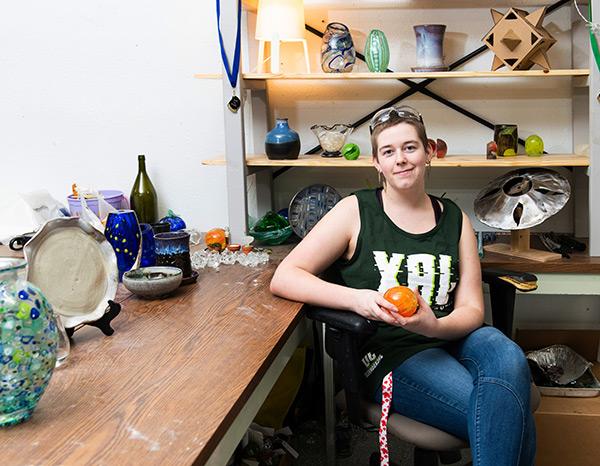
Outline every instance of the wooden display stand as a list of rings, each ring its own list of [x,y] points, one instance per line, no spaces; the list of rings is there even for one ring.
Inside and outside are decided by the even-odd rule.
[[[561,259],[561,254],[530,248],[530,229],[517,230],[511,230],[511,244],[499,243],[484,246],[485,251],[493,252],[499,254],[542,262],[546,262]]]

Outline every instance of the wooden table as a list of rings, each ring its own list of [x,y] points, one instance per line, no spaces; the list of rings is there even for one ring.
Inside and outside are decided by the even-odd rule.
[[[67,363],[55,371],[48,387],[30,420],[20,425],[0,430],[1,463],[7,465],[81,465],[150,464],[171,465],[202,464],[224,465],[302,337],[303,323],[301,304],[274,297],[269,291],[269,283],[276,265],[290,248],[275,248],[270,263],[255,269],[238,265],[202,270],[197,284],[180,288],[175,294],[164,300],[142,300],[127,294],[120,297],[124,308],[114,321],[115,335],[106,338],[95,328],[86,327],[76,332]]]

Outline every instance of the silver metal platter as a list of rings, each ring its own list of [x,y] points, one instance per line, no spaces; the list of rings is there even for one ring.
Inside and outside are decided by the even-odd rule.
[[[118,273],[116,257],[112,247],[103,234],[94,228],[87,222],[77,217],[69,218],[57,218],[46,222],[30,241],[24,246],[24,253],[27,260],[27,279],[40,288],[54,309],[61,317],[65,327],[71,328],[82,323],[98,320],[105,313],[109,300],[114,300],[118,283]]]
[[[492,227],[507,230],[518,230],[532,227],[541,223],[561,210],[569,199],[571,190],[568,180],[555,171],[543,168],[525,168],[511,171],[493,180],[479,192],[474,202],[474,210],[477,217],[482,223]]]
[[[316,184],[304,188],[295,194],[291,201],[289,206],[288,217],[290,224],[295,234],[304,239],[306,235],[327,212],[333,208],[336,203],[340,201],[342,197],[335,189],[330,186],[321,184]]]

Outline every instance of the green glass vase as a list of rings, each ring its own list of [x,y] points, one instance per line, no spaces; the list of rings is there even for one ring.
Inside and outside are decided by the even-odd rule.
[[[364,53],[367,65],[371,72],[386,72],[390,58],[388,42],[383,32],[374,28],[368,35],[365,46],[365,51]]]
[[[138,155],[138,173],[131,191],[130,198],[130,204],[131,208],[136,213],[139,223],[155,223],[158,218],[157,195],[154,187],[146,171],[145,159],[145,155]]]

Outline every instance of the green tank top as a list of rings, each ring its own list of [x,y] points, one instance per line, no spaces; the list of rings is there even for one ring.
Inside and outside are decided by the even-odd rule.
[[[355,193],[358,200],[361,226],[354,255],[350,260],[339,259],[334,265],[340,283],[351,288],[376,290],[382,293],[393,286],[404,285],[413,289],[417,287],[438,318],[448,315],[454,308],[454,294],[459,277],[458,268],[458,248],[462,226],[462,213],[459,207],[449,199],[437,198],[443,205],[443,211],[437,224],[431,231],[421,234],[411,234],[400,229],[385,213],[375,190],[363,190]],[[365,389],[373,394],[385,375],[411,356],[425,349],[444,345],[446,341],[413,333],[401,328],[379,322],[376,334],[365,342],[360,350]]]

